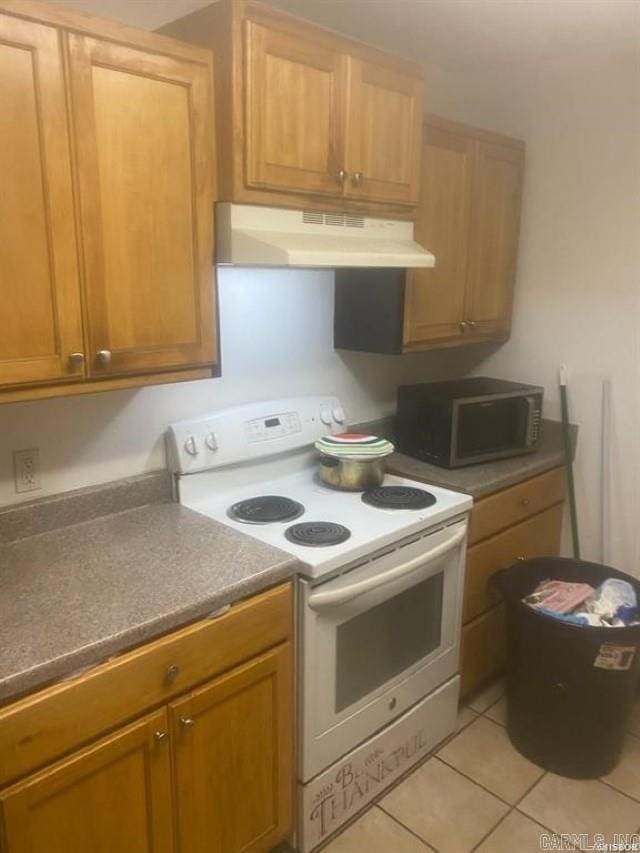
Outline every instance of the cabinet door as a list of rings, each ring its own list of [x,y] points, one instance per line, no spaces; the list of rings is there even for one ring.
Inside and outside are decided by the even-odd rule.
[[[72,352],[83,353],[83,344],[69,145],[60,35],[57,29],[0,14],[0,302],[0,386],[82,378],[84,371],[80,356],[75,360],[68,358]]]
[[[343,166],[342,121],[345,57],[340,53],[311,41],[249,21],[246,25],[247,76],[246,101],[246,182],[249,186],[308,193],[321,193],[341,196],[343,188],[338,172]]]
[[[408,204],[415,204],[418,200],[420,168],[423,83],[420,79],[399,73],[389,68],[349,57],[349,75],[346,127],[346,169],[348,174],[345,186],[345,196],[367,200]]]
[[[517,253],[523,171],[523,148],[496,143],[478,142],[476,150],[473,203],[471,219],[466,317],[471,324],[471,332],[477,334],[507,334],[510,328]]]
[[[564,504],[559,503],[469,548],[467,555],[467,567],[464,597],[463,624],[469,621],[500,601],[499,596],[490,586],[490,580],[493,574],[499,570],[511,566],[518,560],[549,556],[557,556],[559,552]]]
[[[292,814],[292,656],[290,644],[284,644],[169,705],[174,743],[174,772],[179,848],[184,853],[253,853],[268,851],[289,832]]]
[[[426,125],[424,129],[420,201],[416,212],[415,231],[416,240],[433,252],[436,258],[435,268],[408,271],[405,301],[404,342],[406,348],[419,348],[421,344],[461,338],[463,330],[467,273],[468,239],[474,143],[469,137],[448,130]]]
[[[503,670],[506,663],[506,625],[504,604],[501,603],[472,621],[463,626],[461,634],[461,696],[466,696]]]
[[[91,374],[96,376],[146,372],[216,361],[216,333],[213,315],[213,236],[211,67],[71,33],[69,40],[74,125],[77,154]]]
[[[170,763],[166,713],[163,709],[141,720],[0,793],[0,806],[4,831],[4,853],[128,853],[171,853],[173,846]],[[160,740],[157,733],[164,733]]]

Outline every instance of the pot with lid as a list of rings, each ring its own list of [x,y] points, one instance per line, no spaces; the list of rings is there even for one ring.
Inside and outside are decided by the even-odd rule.
[[[345,433],[326,436],[314,443],[320,454],[319,465],[319,476],[324,483],[337,489],[353,491],[362,491],[377,487],[383,483],[385,468],[384,458],[394,451],[394,445],[386,439],[359,433]]]

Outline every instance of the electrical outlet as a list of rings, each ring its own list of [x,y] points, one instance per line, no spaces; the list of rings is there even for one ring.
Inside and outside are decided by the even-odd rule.
[[[39,459],[39,450],[35,448],[16,451],[14,451],[14,467],[15,489],[17,493],[29,492],[41,489],[41,485]]]

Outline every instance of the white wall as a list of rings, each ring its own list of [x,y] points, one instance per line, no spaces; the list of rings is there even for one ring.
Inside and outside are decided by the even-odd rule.
[[[470,369],[469,354],[455,351],[405,356],[386,356],[338,352],[333,349],[333,272],[263,271],[224,269],[219,273],[219,294],[222,325],[222,378],[71,398],[0,406],[0,504],[98,483],[165,466],[163,433],[170,422],[241,402],[299,394],[334,393],[342,398],[350,420],[370,419],[393,410],[397,382],[424,380]],[[40,447],[44,491],[18,496],[13,492],[12,449]]]
[[[601,387],[603,377],[611,377],[613,394],[611,553],[604,557],[624,569],[640,574],[638,544],[640,452],[638,438],[640,399],[638,328],[640,321],[640,64],[637,53],[610,55],[600,53],[521,69],[511,82],[517,95],[509,101],[512,128],[527,141],[527,166],[512,340],[477,368],[492,375],[540,383],[546,387],[546,414],[559,417],[557,367],[563,361],[569,368],[571,416],[581,426],[576,471],[580,527],[584,555],[598,560],[601,552],[600,499]]]

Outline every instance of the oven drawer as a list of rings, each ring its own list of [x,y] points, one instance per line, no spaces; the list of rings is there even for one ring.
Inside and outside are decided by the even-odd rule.
[[[504,531],[469,548],[467,556],[467,569],[464,600],[463,623],[467,622],[498,603],[499,597],[490,589],[489,582],[492,575],[498,570],[513,565],[518,559],[546,556],[556,556],[559,550],[564,505],[560,503]]]
[[[473,507],[469,528],[469,545],[472,545],[545,509],[564,500],[565,494],[565,475],[564,468],[558,467],[537,476],[479,500]]]

